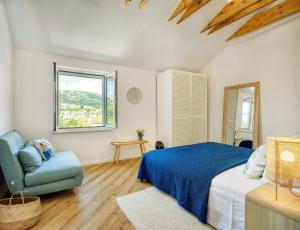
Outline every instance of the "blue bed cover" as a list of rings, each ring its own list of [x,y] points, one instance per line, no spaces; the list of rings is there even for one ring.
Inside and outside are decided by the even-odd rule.
[[[247,162],[248,159],[254,150],[218,143],[209,142],[205,143],[190,145],[151,151],[144,155],[139,168],[138,179],[151,182],[154,186],[167,193],[172,195],[177,201],[179,205],[195,215],[202,223],[206,223],[207,217],[208,200],[210,187],[213,178],[217,175],[224,171]]]

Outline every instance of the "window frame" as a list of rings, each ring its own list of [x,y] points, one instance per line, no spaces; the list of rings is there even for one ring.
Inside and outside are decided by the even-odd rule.
[[[54,124],[53,133],[68,133],[87,132],[104,131],[108,131],[113,130],[118,128],[118,110],[117,89],[117,70],[113,73],[103,72],[91,70],[82,69],[69,67],[57,66],[55,62],[54,63],[54,120]],[[63,72],[67,76],[82,77],[86,78],[101,79],[103,83],[102,86],[102,93],[103,91],[102,102],[103,109],[102,116],[102,120],[103,122],[101,126],[89,127],[79,128],[81,127],[63,128],[59,128],[58,115],[58,109],[59,101],[58,103],[59,87],[59,74]],[[115,87],[115,126],[108,126],[107,123],[107,81],[108,77],[114,79]]]
[[[118,80],[117,82],[118,76],[118,71],[113,72],[115,73],[110,73],[106,75],[105,80],[105,91],[106,97],[104,98],[105,102],[104,101],[106,109],[108,108],[107,103],[107,91],[106,93],[107,87],[107,80],[109,79],[113,79],[114,81],[115,93],[114,97],[115,105],[115,125],[113,126],[106,125],[106,128],[115,129],[119,128],[118,127]],[[105,124],[107,124],[108,123],[107,118],[107,112],[106,110],[105,117]]]

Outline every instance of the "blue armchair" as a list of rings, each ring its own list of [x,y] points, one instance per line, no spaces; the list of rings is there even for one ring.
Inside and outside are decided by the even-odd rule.
[[[73,152],[68,151],[57,153],[47,161],[43,161],[41,166],[35,171],[31,173],[25,173],[23,170],[18,158],[18,154],[21,149],[23,149],[26,143],[22,137],[18,132],[14,131],[6,134],[0,137],[0,163],[8,188],[11,193],[18,191],[25,191],[24,195],[29,196],[40,195],[59,191],[69,189],[75,187],[80,186],[82,182],[83,176],[81,165]]]

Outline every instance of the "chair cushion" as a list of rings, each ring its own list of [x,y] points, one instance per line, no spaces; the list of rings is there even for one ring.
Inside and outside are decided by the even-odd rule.
[[[69,178],[74,177],[82,172],[81,165],[74,153],[70,151],[64,151],[66,152],[57,153],[47,161],[42,161],[42,165],[35,171],[31,173],[26,173],[25,178],[25,186],[33,186],[40,185],[57,181]]]
[[[24,148],[19,151],[18,157],[21,164],[24,172],[33,172],[41,166],[42,162],[42,158],[40,154],[36,148],[32,145],[31,144],[27,144]]]

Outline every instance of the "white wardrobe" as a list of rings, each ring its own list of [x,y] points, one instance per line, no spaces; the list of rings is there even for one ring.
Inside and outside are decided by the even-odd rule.
[[[157,132],[158,140],[162,141],[166,147],[178,146],[204,142],[207,141],[207,78],[205,75],[176,70],[169,70],[158,74],[157,79]]]

